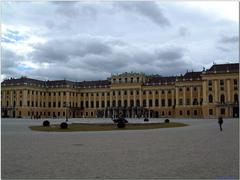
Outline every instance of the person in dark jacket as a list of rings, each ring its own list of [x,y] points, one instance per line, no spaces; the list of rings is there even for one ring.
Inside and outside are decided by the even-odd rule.
[[[221,117],[218,118],[218,123],[220,127],[220,131],[222,131],[223,118]]]

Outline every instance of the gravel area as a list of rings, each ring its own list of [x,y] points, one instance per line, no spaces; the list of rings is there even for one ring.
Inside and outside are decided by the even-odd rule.
[[[1,119],[1,173],[2,179],[14,179],[18,178],[25,179],[96,179],[150,179],[171,178],[192,179],[196,178],[221,179],[239,179],[239,119],[224,119],[223,132],[220,131],[216,119],[170,119],[170,121],[187,123],[189,126],[177,128],[156,129],[148,130],[105,131],[97,132],[41,132],[31,131],[27,126],[41,124],[43,120],[19,119]],[[109,119],[70,119],[70,122],[84,122],[88,123],[99,122],[106,123],[112,121]],[[51,119],[50,123],[61,123],[64,119]],[[127,119],[131,122],[143,122],[143,119]],[[150,119],[150,122],[163,122],[165,119]]]

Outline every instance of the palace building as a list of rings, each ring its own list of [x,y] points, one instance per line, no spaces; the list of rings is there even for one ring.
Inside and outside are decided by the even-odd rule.
[[[125,73],[113,75],[106,80],[74,82],[65,80],[49,81],[44,81],[22,77],[18,79],[13,78],[5,80],[1,83],[1,113],[2,117],[19,117],[29,118],[40,117],[73,118],[90,117],[94,118],[99,117],[117,117],[121,115],[129,118],[134,117],[156,117],[199,118],[235,117],[239,117],[239,63],[233,63],[231,64],[215,64],[209,69],[198,72],[187,72],[183,75],[177,76],[146,75],[142,73]]]

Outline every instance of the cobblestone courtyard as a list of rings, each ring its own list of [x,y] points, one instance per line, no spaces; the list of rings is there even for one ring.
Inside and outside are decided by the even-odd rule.
[[[61,132],[39,132],[31,131],[27,126],[38,124],[42,124],[42,120],[19,119],[2,119],[2,140],[1,153],[2,179],[17,178],[27,179],[46,178],[62,178],[66,179],[71,178],[79,179],[94,178],[126,178],[130,179],[177,178],[208,178],[215,179],[234,178],[239,179],[239,119],[224,119],[223,129],[220,133],[216,119],[169,119],[172,121],[189,123],[188,127],[146,130],[91,132],[69,132],[65,133]],[[100,121],[105,122],[110,120],[96,120],[84,120],[86,122]],[[155,121],[164,121],[164,119],[150,119],[150,122]],[[52,122],[61,122],[64,120],[49,120]],[[83,120],[77,119],[71,120],[80,122]],[[129,122],[138,120],[129,120]]]

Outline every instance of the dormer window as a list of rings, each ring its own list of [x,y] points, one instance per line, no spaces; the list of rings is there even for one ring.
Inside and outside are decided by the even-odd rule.
[[[121,83],[121,78],[119,78],[119,83]]]

